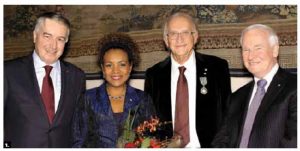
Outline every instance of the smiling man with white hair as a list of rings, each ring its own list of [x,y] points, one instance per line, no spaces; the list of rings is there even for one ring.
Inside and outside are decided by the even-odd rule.
[[[248,71],[253,74],[254,80],[239,89],[229,97],[230,103],[227,114],[221,129],[216,136],[213,142],[213,147],[227,147],[232,148],[236,147],[243,148],[297,148],[297,80],[296,76],[287,72],[278,65],[279,46],[278,37],[271,27],[260,24],[255,24],[244,29],[241,35],[242,56],[244,64]]]

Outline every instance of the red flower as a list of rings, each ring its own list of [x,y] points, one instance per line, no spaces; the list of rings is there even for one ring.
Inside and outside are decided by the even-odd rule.
[[[159,142],[155,139],[151,139],[150,142],[150,148],[160,148],[161,146]]]
[[[144,121],[133,131],[136,133],[136,137],[134,141],[133,142],[129,142],[124,145],[125,148],[138,148],[142,147],[155,148],[159,148],[166,147],[167,145],[167,140],[162,141],[158,139],[155,138],[155,132],[163,125],[167,124],[171,124],[173,122],[160,122],[159,118],[157,117],[151,117],[151,119],[149,120]],[[148,142],[149,141],[151,142]]]
[[[156,145],[149,146],[152,148],[160,148],[162,147],[158,144]]]
[[[136,148],[138,147],[134,144],[136,143],[131,142],[130,143],[126,143],[125,146],[125,148]]]
[[[141,138],[136,138],[136,141],[135,139],[134,143],[136,147],[140,146],[143,141],[143,139]]]

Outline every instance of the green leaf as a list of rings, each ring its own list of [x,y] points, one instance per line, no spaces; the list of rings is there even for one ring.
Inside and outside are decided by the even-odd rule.
[[[135,117],[137,113],[138,107],[139,109],[139,103],[134,109],[134,114],[131,120],[130,127],[131,131],[133,126],[133,125],[135,118]]]
[[[130,118],[131,115],[130,114],[131,110],[129,110],[129,113],[125,121],[124,126],[124,130],[127,130],[125,129],[130,130],[131,130],[130,127],[130,122],[131,116]]]
[[[124,130],[125,136],[126,136],[126,140],[129,142],[133,142],[135,139],[135,132],[130,130]]]
[[[150,145],[150,140],[152,140],[148,137],[146,137],[143,141],[141,145],[141,148],[148,148]]]
[[[117,143],[117,147],[122,148],[124,148],[125,144],[129,142],[133,142],[135,139],[135,132],[133,131],[129,131],[131,130],[124,129],[121,136],[118,138]]]
[[[117,145],[118,147],[122,147],[123,145],[123,148],[125,144],[129,142],[133,142],[135,140],[136,134],[132,128],[135,118],[137,111],[139,107],[139,105],[138,105],[134,108],[129,110],[128,116],[127,117],[125,121],[122,130],[123,128],[122,134],[118,139]]]

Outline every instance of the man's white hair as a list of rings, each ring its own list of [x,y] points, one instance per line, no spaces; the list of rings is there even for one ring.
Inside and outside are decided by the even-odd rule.
[[[252,25],[251,25],[244,29],[241,34],[240,41],[241,46],[242,46],[244,35],[247,32],[251,30],[258,29],[268,32],[269,36],[269,44],[272,46],[279,45],[279,39],[275,31],[270,27],[266,25],[260,24],[254,24]]]

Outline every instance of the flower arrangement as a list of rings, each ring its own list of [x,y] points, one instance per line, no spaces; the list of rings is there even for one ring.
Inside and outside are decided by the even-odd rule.
[[[156,136],[158,131],[161,127],[162,125],[170,123],[168,122],[160,122],[158,117],[150,117],[152,118],[147,121],[145,121],[142,123],[134,130],[136,134],[136,137],[134,141],[126,143],[124,147],[127,148],[157,148],[166,147],[167,145],[167,140],[163,141],[160,141]]]
[[[170,139],[160,139],[160,134],[163,130],[164,132],[164,127],[169,124],[172,124],[172,122],[161,122],[158,117],[155,116],[150,118],[150,119],[143,122],[136,128],[132,130],[132,123],[134,119],[134,115],[133,117],[128,117],[125,123],[125,129],[123,130],[123,134],[118,140],[117,147],[128,148],[164,148],[169,147],[173,148],[176,147],[180,147],[181,141],[181,137],[177,136],[177,135]]]

